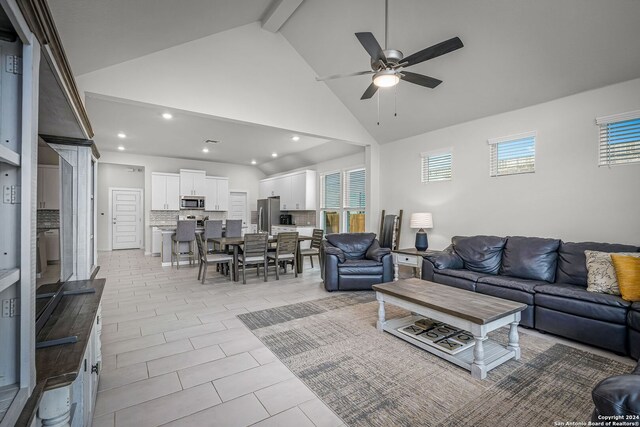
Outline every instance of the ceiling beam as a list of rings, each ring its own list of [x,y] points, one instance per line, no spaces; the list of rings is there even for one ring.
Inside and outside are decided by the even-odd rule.
[[[302,2],[304,0],[274,0],[272,4],[265,14],[262,20],[262,28],[271,32],[276,33],[292,15]]]

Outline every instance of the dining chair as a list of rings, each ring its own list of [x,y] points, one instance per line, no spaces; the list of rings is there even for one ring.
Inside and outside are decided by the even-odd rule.
[[[218,238],[222,238],[222,220],[206,220],[204,223],[204,240],[206,252],[211,253],[216,252],[216,243],[211,241],[211,239]],[[212,249],[210,249],[209,245],[210,241],[212,244]]]
[[[229,271],[233,271],[232,262],[233,264],[233,256],[222,252],[209,253],[205,245],[203,237],[199,234],[196,237],[196,241],[198,249],[200,264],[198,275],[198,279],[204,284],[206,276],[207,268],[208,264],[228,264]],[[232,280],[231,274],[229,274],[229,280]]]
[[[309,256],[312,268],[314,269],[313,256],[318,256],[318,262],[320,255],[320,249],[324,235],[324,231],[321,229],[314,229],[312,235],[312,239],[311,243],[310,248],[300,250],[302,260],[304,260],[304,257]]]
[[[244,246],[243,253],[238,255],[238,264],[242,266],[243,280],[243,284],[246,284],[246,267],[249,265],[256,265],[258,275],[259,275],[260,265],[264,265],[264,281],[267,282],[267,270],[268,264],[267,253],[268,235],[265,233],[252,233],[244,235]]]
[[[268,260],[274,262],[276,273],[276,280],[279,280],[279,272],[281,264],[284,264],[285,271],[286,273],[286,263],[291,262],[295,273],[295,277],[298,277],[297,268],[297,264],[298,232],[280,232],[277,237],[277,244],[274,252],[269,252],[267,255]]]
[[[241,237],[242,235],[242,220],[240,219],[235,220],[231,219],[227,219],[226,222],[225,237]]]
[[[179,220],[177,223],[176,233],[172,234],[172,243],[171,266],[173,267],[174,256],[177,264],[177,269],[179,269],[180,259],[187,257],[189,258],[189,263],[191,264],[195,258],[194,245],[195,240],[196,220]],[[183,243],[188,243],[188,250],[185,252],[180,250]]]

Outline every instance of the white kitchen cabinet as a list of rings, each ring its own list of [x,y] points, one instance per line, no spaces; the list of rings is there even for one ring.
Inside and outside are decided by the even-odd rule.
[[[205,211],[227,211],[229,206],[229,189],[228,178],[222,177],[206,177],[205,194]]]
[[[180,196],[205,196],[206,190],[206,171],[194,170],[180,169]]]
[[[38,167],[37,192],[37,209],[47,209],[58,210],[60,207],[60,178],[58,166],[40,165]]]
[[[151,206],[152,204],[151,210],[179,210],[180,188],[180,175],[174,174],[152,172],[152,173]]]
[[[272,178],[268,178],[260,181],[260,198],[276,196],[280,196],[280,208],[285,211],[308,210],[316,210],[316,171],[306,170]]]

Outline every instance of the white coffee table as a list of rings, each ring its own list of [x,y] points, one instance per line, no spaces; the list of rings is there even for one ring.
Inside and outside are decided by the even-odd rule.
[[[413,278],[373,286],[379,304],[377,328],[381,331],[385,331],[461,367],[469,370],[474,378],[484,379],[489,371],[511,359],[520,360],[519,337],[517,327],[520,321],[521,313],[528,306],[524,304]],[[401,327],[411,324],[421,317],[416,315],[425,316],[471,333],[475,342],[473,346],[453,355],[398,331]],[[401,319],[385,320],[385,302],[407,309],[416,314]],[[488,338],[487,333],[509,325],[509,341],[506,347]]]

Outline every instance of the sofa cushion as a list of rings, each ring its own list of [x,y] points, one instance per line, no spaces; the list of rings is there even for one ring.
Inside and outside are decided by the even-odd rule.
[[[452,245],[450,245],[442,251],[437,251],[431,252],[423,257],[430,261],[436,269],[461,269],[464,267],[464,263],[462,259],[458,256],[454,250]]]
[[[554,282],[557,263],[557,251],[560,244],[560,240],[554,239],[531,237],[509,236],[503,251],[500,274],[519,278],[550,282]]]
[[[344,252],[346,259],[355,259],[364,258],[365,254],[375,239],[376,235],[373,233],[339,233],[335,234],[328,234],[325,239],[332,245],[337,247]]]
[[[495,286],[516,290],[533,294],[535,291],[536,286],[548,284],[546,282],[542,281],[527,280],[514,277],[504,276],[485,276],[477,279],[477,283],[489,284]]]
[[[592,251],[587,250],[585,253],[587,272],[587,290],[591,292],[598,292],[621,296],[617,275],[612,260],[611,254],[606,252]],[[623,252],[618,255],[627,255],[640,258],[640,252]]]
[[[638,331],[640,331],[640,310],[636,309],[633,309],[628,312],[627,321],[628,326],[632,329]],[[638,304],[639,303],[634,303],[634,305]]]
[[[338,271],[340,275],[365,275],[369,274],[378,275],[382,275],[383,270],[383,266],[382,262],[366,259],[353,259],[347,260],[345,262],[338,265]]]
[[[561,242],[558,252],[558,264],[555,281],[557,283],[571,284],[586,287],[587,279],[587,275],[586,260],[584,251],[588,250],[606,252],[637,252],[638,248],[634,246],[618,244],[587,242],[574,243],[568,242]]]
[[[607,294],[589,292],[584,288],[578,285],[556,284],[546,284],[544,285],[540,285],[535,288],[536,293],[550,295],[597,304],[607,305],[626,309],[632,304],[629,302],[624,300],[618,296]]]
[[[466,269],[477,272],[496,275],[499,270],[502,256],[502,252],[506,242],[505,238],[494,236],[483,236],[461,237],[457,236],[452,238],[452,243],[455,251],[462,260]]]
[[[468,280],[475,282],[481,277],[487,276],[486,274],[463,269],[443,269],[441,270],[437,270],[438,274],[449,276],[460,278]]]

